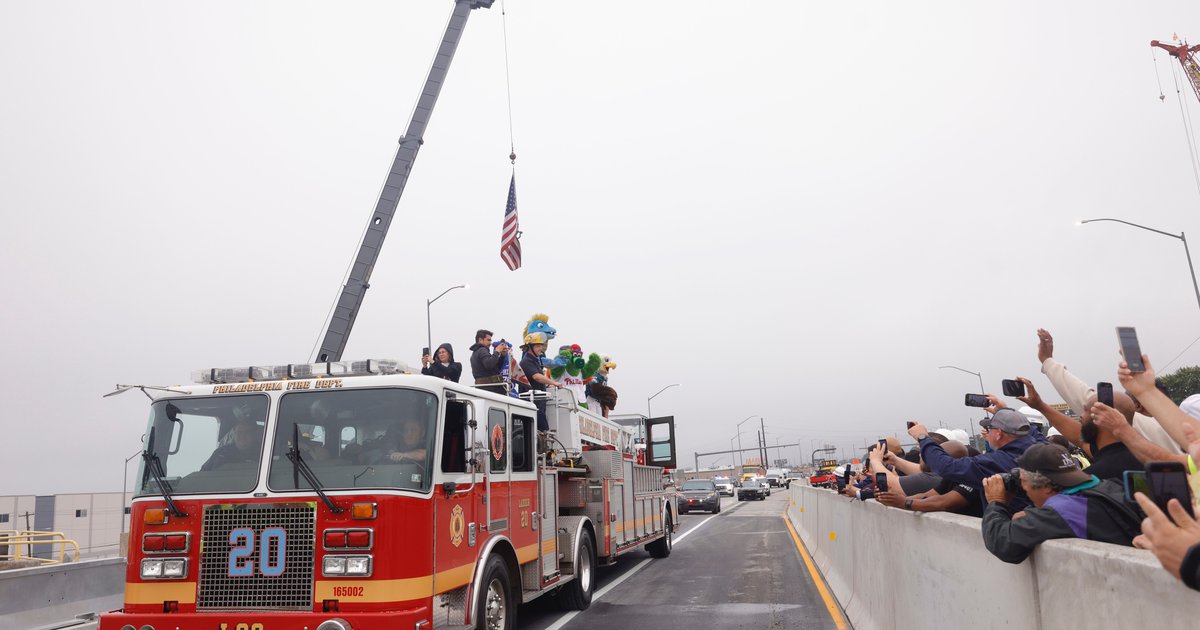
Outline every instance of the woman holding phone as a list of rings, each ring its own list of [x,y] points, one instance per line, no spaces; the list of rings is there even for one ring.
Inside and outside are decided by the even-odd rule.
[[[422,358],[422,374],[443,378],[457,383],[461,375],[462,364],[454,361],[452,345],[448,343],[443,343],[436,350],[433,357],[426,353]]]

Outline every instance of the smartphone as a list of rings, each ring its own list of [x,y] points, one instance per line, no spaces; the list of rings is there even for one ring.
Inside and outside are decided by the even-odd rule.
[[[844,470],[843,484],[848,485],[850,481],[851,473],[851,469],[848,464]]]
[[[911,428],[917,424],[913,421],[906,421],[906,428]]]
[[[1135,493],[1140,492],[1144,494],[1148,497],[1152,496],[1150,490],[1148,481],[1144,471],[1134,470],[1125,470],[1123,474],[1125,496],[1126,500],[1132,503],[1136,503]]]
[[[878,446],[881,451],[886,451],[887,449],[886,439],[879,439],[878,442]]]
[[[980,394],[965,394],[965,405],[971,407],[985,408],[991,405],[991,402],[986,395]]]
[[[1026,392],[1024,383],[1020,381],[1011,379],[1004,379],[1002,382],[1003,395],[1011,397],[1016,397],[1025,396]]]
[[[875,474],[875,489],[876,493],[884,492],[888,492],[887,474],[881,472]]]
[[[422,357],[430,354],[430,348],[428,347],[423,347],[422,352]]]
[[[1150,490],[1150,496],[1158,506],[1169,516],[1167,505],[1168,501],[1173,498],[1178,500],[1190,517],[1195,517],[1192,506],[1192,500],[1185,467],[1181,462],[1171,461],[1167,462],[1148,462],[1145,467],[1145,474]]]
[[[1112,384],[1107,382],[1098,382],[1096,388],[1097,398],[1097,402],[1103,403],[1109,407],[1114,407]]]
[[[1117,327],[1116,329],[1123,357],[1131,372],[1140,373],[1145,371],[1145,367],[1142,360],[1142,355],[1137,338],[1135,327]]]

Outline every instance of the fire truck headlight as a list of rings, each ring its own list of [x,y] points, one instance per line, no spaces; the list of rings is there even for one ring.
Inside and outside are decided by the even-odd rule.
[[[347,562],[346,571],[347,575],[354,575],[363,576],[370,575],[371,571],[371,556],[354,556],[347,558]]]
[[[323,574],[328,575],[344,575],[346,572],[346,558],[337,556],[326,556],[323,561]]]
[[[142,578],[155,578],[162,577],[163,573],[163,561],[155,559],[142,560],[140,574]]]
[[[166,578],[181,578],[186,576],[186,559],[174,559],[172,560],[164,560],[162,564],[162,576]]]
[[[140,567],[140,574],[143,579],[177,579],[187,577],[187,560],[184,558],[167,558],[165,559],[148,559],[142,560]]]

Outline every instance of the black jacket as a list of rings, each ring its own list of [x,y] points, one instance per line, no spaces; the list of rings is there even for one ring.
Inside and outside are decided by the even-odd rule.
[[[433,358],[433,362],[429,365],[422,368],[421,373],[452,381],[458,383],[461,375],[462,369],[461,363],[455,362],[453,356],[453,350],[451,344],[447,343],[443,343],[438,348],[438,350],[445,348],[448,353],[450,361],[446,367],[437,361],[437,351],[434,352]]]
[[[1123,484],[1108,479],[1093,487],[1071,494],[1060,493],[1053,496],[1041,507],[1027,507],[1023,517],[1014,520],[1009,505],[991,501],[985,508],[982,523],[982,531],[985,547],[1002,561],[1016,564],[1026,559],[1042,541],[1061,538],[1080,538],[1128,546],[1132,546],[1132,538],[1140,532],[1141,513],[1124,499]]]
[[[507,355],[492,352],[489,346],[485,344],[476,343],[469,348],[472,352],[470,362],[473,376],[476,380],[488,377],[499,376],[503,360],[507,359]]]

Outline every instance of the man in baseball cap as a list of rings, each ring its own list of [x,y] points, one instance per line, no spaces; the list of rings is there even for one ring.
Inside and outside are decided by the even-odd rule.
[[[1025,415],[1015,410],[1008,408],[1002,408],[997,410],[992,417],[981,420],[979,424],[986,430],[995,428],[1004,433],[1015,436],[1027,435],[1030,431],[1030,423]]]
[[[1141,516],[1132,504],[1125,501],[1122,484],[1114,480],[1103,481],[1082,471],[1077,461],[1060,445],[1049,443],[1039,443],[1029,447],[1017,460],[1019,467],[1005,475],[994,475],[984,480],[984,491],[987,502],[983,517],[982,529],[985,545],[997,558],[1010,563],[1021,563],[1042,541],[1060,538],[1079,538],[1132,546],[1132,540],[1140,531]],[[1018,483],[1033,504],[1019,518],[1013,519],[1015,512],[1009,505],[1009,492]]]
[[[956,459],[950,456],[930,435],[928,430],[922,423],[914,423],[907,431],[919,443],[922,458],[932,472],[956,483],[975,488],[982,488],[984,478],[1010,471],[1016,464],[1017,458],[1034,444],[1044,443],[1045,439],[1039,432],[1031,430],[1028,419],[1021,413],[1009,408],[996,396],[988,394],[992,405],[986,409],[994,415],[980,422],[984,430],[982,435],[991,448],[991,452]],[[1012,496],[1014,510],[1019,510],[1030,504],[1022,492]]]

